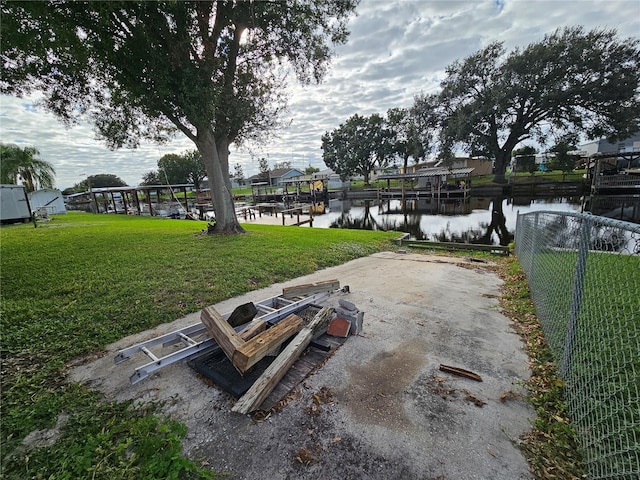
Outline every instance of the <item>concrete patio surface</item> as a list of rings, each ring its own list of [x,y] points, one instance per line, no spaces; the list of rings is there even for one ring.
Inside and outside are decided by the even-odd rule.
[[[280,294],[283,287],[332,279],[350,287],[350,292],[335,295],[347,299],[365,312],[363,334],[350,337],[340,349],[291,393],[280,409],[257,418],[230,412],[234,399],[204,379],[184,363],[172,364],[133,386],[128,382],[134,368],[149,361],[142,354],[116,366],[113,361],[117,350],[200,321],[197,313],[109,345],[105,356],[70,369],[70,380],[84,383],[115,400],[165,401],[164,412],[188,426],[188,434],[183,443],[185,454],[216,471],[229,473],[228,479],[531,479],[527,463],[517,448],[518,438],[529,429],[535,413],[524,399],[523,384],[529,376],[528,361],[520,339],[498,308],[501,280],[491,270],[478,263],[450,257],[383,252],[216,304],[219,312],[230,312],[238,305]],[[443,364],[464,368],[482,376],[482,382],[454,376],[438,369]]]

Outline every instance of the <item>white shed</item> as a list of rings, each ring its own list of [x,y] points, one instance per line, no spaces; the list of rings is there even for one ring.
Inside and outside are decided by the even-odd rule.
[[[54,189],[41,189],[28,194],[31,207],[33,211],[45,210],[47,214],[67,214],[63,196],[60,190]]]
[[[26,222],[31,219],[31,211],[25,188],[24,186],[18,185],[0,185],[0,222],[5,223]]]

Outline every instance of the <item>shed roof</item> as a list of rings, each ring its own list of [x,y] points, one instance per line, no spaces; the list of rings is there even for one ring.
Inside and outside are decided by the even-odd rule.
[[[463,175],[471,173],[475,168],[470,167],[449,169],[447,168],[428,168],[417,171],[413,173],[403,174],[387,174],[378,176],[378,180],[393,179],[401,179],[425,177],[431,177],[449,175]]]

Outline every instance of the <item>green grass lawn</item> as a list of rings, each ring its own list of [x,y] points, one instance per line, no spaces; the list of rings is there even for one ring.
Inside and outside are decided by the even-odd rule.
[[[0,307],[2,339],[2,477],[10,479],[35,478],[132,478],[181,478],[189,471],[194,478],[212,475],[180,456],[180,440],[185,435],[184,427],[131,404],[102,403],[98,394],[83,387],[65,382],[65,366],[75,358],[102,350],[104,346],[127,335],[144,330],[231,297],[392,247],[390,240],[398,237],[398,233],[245,225],[248,235],[226,236],[200,235],[207,223],[131,216],[70,213],[53,217],[51,221],[33,225],[11,225],[0,227]],[[33,430],[53,427],[62,412],[70,416],[62,429],[62,438],[52,446],[29,451],[21,446],[22,439]]]
[[[110,479],[211,478],[215,475],[181,456],[181,440],[186,433],[184,426],[162,416],[153,405],[105,402],[99,393],[66,381],[65,370],[72,360],[101,351],[106,345],[125,336],[167,322],[227,298],[379,251],[395,248],[390,241],[398,237],[398,233],[247,225],[247,236],[208,236],[200,234],[207,223],[142,217],[69,213],[37,225],[13,225],[0,227],[0,309],[2,376],[1,477],[9,479],[39,478],[56,479]],[[539,416],[535,430],[523,449],[537,478],[545,478],[548,465],[560,465],[562,471],[576,471],[573,434],[562,411],[561,384],[551,372],[550,353],[538,352],[545,343],[540,335],[526,341],[535,371],[529,388]],[[523,275],[519,272],[503,276],[507,290],[503,310],[519,321],[526,318],[525,332],[537,325]],[[34,430],[53,427],[61,414],[69,415],[55,444],[31,450],[21,445],[25,436]],[[517,266],[515,258],[493,260]]]
[[[628,455],[640,435],[640,402],[638,398],[638,386],[640,382],[640,294],[640,260],[639,256],[591,251],[587,258],[579,310],[576,315],[576,327],[570,366],[565,381],[565,391],[570,414],[583,443],[585,459],[593,472],[639,472],[638,455]],[[556,362],[561,365],[566,347],[566,338],[571,309],[577,254],[566,252],[548,252],[536,257],[534,269],[535,274],[531,282],[534,302]]]

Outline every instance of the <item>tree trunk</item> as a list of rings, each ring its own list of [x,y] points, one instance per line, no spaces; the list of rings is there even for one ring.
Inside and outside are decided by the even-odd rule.
[[[230,181],[228,177],[228,141],[220,141],[221,145],[217,145],[213,132],[209,126],[198,130],[198,135],[196,143],[203,160],[208,177],[216,223],[214,228],[210,231],[215,234],[230,234],[245,233],[237,220]]]
[[[506,152],[503,148],[496,155],[495,162],[494,183],[506,183],[505,172],[511,158],[511,151]]]

